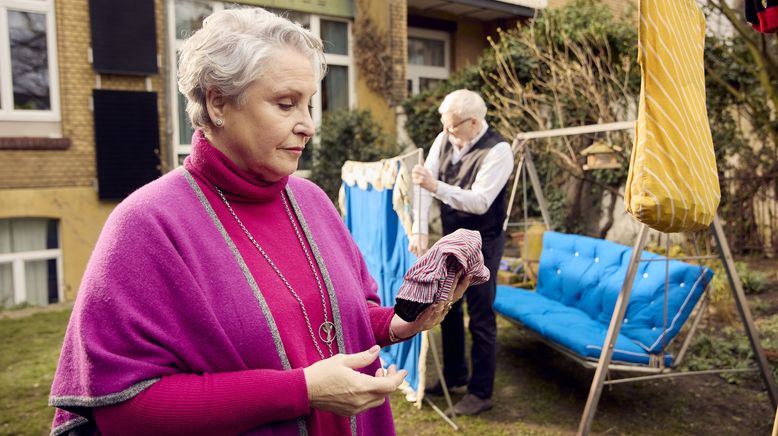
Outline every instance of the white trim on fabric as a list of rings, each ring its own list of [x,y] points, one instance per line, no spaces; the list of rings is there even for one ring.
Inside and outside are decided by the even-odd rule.
[[[80,426],[88,423],[88,419],[79,416],[75,418],[67,421],[51,430],[50,435],[55,436],[68,433],[71,430]]]
[[[655,347],[674,327],[676,322],[680,316],[684,309],[690,301],[697,288],[700,284],[704,277],[707,270],[706,268],[698,277],[694,285],[690,291],[686,295],[686,297],[680,307],[677,311],[670,324],[657,338],[654,343],[650,346],[646,346],[641,342],[637,340],[633,339],[633,343],[634,342],[643,348],[647,351]]]
[[[96,407],[114,404],[124,401],[134,397],[141,392],[161,379],[161,376],[149,379],[140,381],[124,390],[117,392],[100,396],[51,396],[49,400],[49,405],[60,408],[65,407]]]

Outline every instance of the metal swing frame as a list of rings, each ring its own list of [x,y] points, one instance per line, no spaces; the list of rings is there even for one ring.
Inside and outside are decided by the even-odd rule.
[[[728,372],[750,371],[752,369],[731,369],[685,372],[673,372],[686,353],[692,336],[699,324],[707,299],[705,293],[701,299],[689,330],[672,367],[664,367],[663,352],[656,361],[661,362],[657,366],[625,365],[611,363],[615,345],[629,301],[639,262],[651,261],[640,257],[646,245],[649,227],[641,224],[634,243],[631,257],[619,296],[616,302],[600,357],[597,361],[587,360],[562,346],[536,335],[545,343],[586,367],[596,369],[578,429],[578,435],[589,435],[604,385],[671,377]],[[680,259],[720,259],[727,274],[728,282],[755,358],[774,410],[778,405],[778,391],[756,330],[723,228],[717,214],[710,227],[719,256],[688,256]],[[634,129],[634,121],[618,122],[522,133],[517,134],[512,145],[514,154],[519,156],[508,206],[508,218],[514,202],[520,176],[525,173],[529,176],[546,228],[551,229],[550,217],[540,181],[530,153],[529,142],[534,139]],[[623,371],[649,373],[648,375],[610,380],[609,371]],[[509,226],[507,217],[503,229]]]

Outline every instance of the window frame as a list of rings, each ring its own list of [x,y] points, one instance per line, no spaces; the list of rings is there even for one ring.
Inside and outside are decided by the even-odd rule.
[[[444,60],[444,66],[440,67],[420,65],[408,63],[406,69],[406,80],[412,80],[411,95],[417,95],[420,91],[420,79],[425,78],[445,80],[449,78],[451,70],[451,36],[448,32],[412,27],[408,27],[407,32],[409,40],[414,37],[419,38],[435,40],[443,42]]]
[[[49,218],[57,221],[57,248],[6,253],[0,253],[0,265],[7,264],[11,264],[11,271],[13,283],[13,305],[28,303],[26,284],[26,276],[25,265],[27,261],[56,260],[57,290],[57,303],[65,302],[64,289],[64,274],[61,234],[61,220],[56,218]],[[33,217],[9,217],[1,219],[18,219],[31,218]]]
[[[33,122],[61,122],[60,105],[60,95],[58,69],[57,35],[54,0],[0,0],[0,53],[0,121]],[[44,14],[46,18],[46,36],[48,63],[50,110],[22,110],[14,108],[9,28],[8,21],[8,10],[23,12],[38,13]]]
[[[166,0],[167,15],[167,36],[169,43],[168,66],[171,73],[169,78],[170,96],[170,110],[172,138],[172,150],[171,161],[174,168],[179,166],[179,156],[190,154],[192,150],[191,144],[185,144],[181,142],[179,124],[181,117],[178,106],[177,65],[178,52],[185,41],[177,38],[176,31],[176,19],[175,12],[176,0]],[[348,106],[351,110],[357,106],[356,87],[356,80],[353,53],[353,20],[305,12],[299,12],[310,16],[309,30],[316,36],[321,36],[321,20],[345,23],[347,27],[347,54],[338,54],[324,53],[326,65],[343,66],[348,69]],[[321,94],[322,96],[322,81],[318,81],[317,86],[317,91],[311,103],[313,107],[312,116],[317,132],[321,125],[323,117]],[[198,1],[201,3],[210,5],[214,13],[224,9],[226,2],[216,1]],[[296,171],[298,176],[307,177],[311,172],[306,169]],[[318,135],[315,135],[312,142],[314,147],[318,146]]]

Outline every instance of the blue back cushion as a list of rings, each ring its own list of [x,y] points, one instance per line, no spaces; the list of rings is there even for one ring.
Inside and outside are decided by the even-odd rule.
[[[603,240],[583,236],[546,232],[544,236],[536,291],[541,295],[582,311],[596,321],[608,326],[624,280],[632,251],[630,247]],[[662,259],[664,260],[640,263],[622,326],[621,333],[628,337],[648,352],[653,353],[659,352],[678,333],[713,276],[713,272],[707,268],[674,260],[667,262],[664,257],[643,251],[642,259]],[[665,287],[666,273],[668,277],[667,298],[667,320],[664,313]]]

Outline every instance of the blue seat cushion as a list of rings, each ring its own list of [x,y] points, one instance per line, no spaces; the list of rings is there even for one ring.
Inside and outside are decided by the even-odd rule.
[[[495,308],[502,315],[518,321],[551,341],[557,343],[586,358],[598,358],[625,278],[632,251],[630,247],[590,237],[550,232],[544,234],[536,291],[528,291],[504,286],[498,287]],[[652,260],[639,263],[614,354],[614,361],[644,364],[649,363],[649,356],[665,353],[665,348],[678,333],[702,295],[713,276],[711,269],[666,258],[644,251],[640,258]],[[668,365],[671,357],[664,355]]]
[[[608,329],[608,325],[595,320],[580,310],[565,305],[532,291],[502,285],[497,287],[497,293],[494,305],[495,310],[503,316],[517,321],[552,342],[562,346],[582,357],[592,360],[598,360]],[[647,365],[651,358],[648,352],[623,334],[619,334],[612,358],[613,362]],[[669,366],[672,361],[672,355],[665,354],[665,364]]]
[[[548,299],[579,310],[606,327],[609,323],[626,274],[632,251],[630,247],[590,237],[552,232],[546,232],[544,236],[536,292]],[[713,272],[707,268],[665,258],[649,252],[643,251],[641,258],[655,260],[650,262],[640,262],[623,323],[621,332],[649,353],[659,353],[677,335],[713,276]],[[667,319],[665,319],[665,295],[667,295]]]

